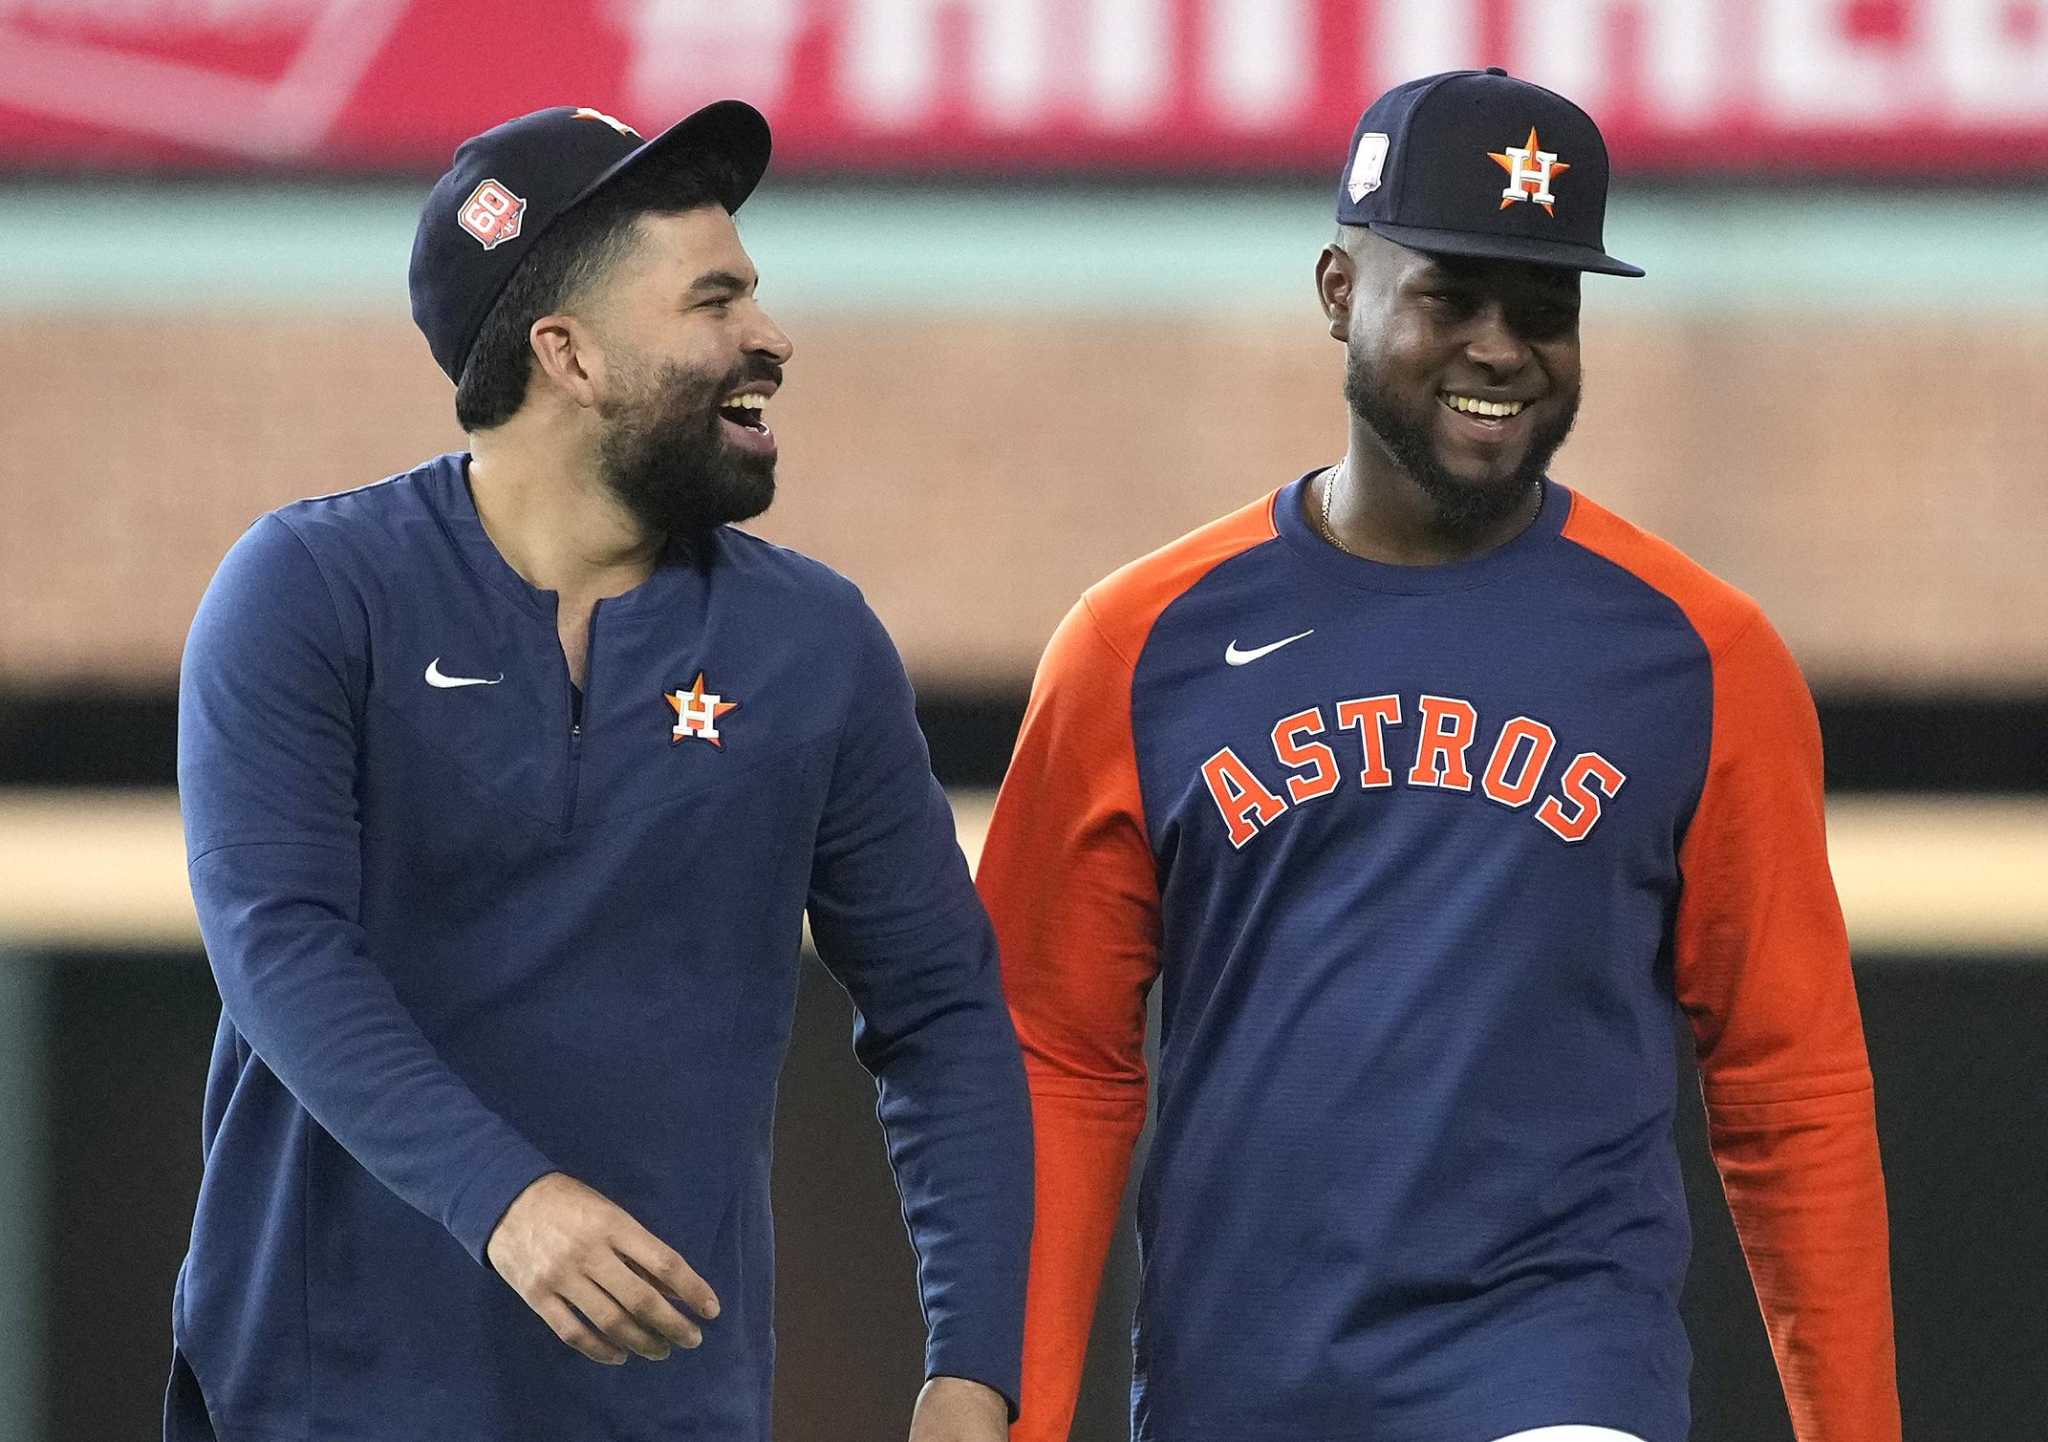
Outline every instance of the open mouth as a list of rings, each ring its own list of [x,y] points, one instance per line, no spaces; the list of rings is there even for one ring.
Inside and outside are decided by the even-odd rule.
[[[727,444],[741,453],[763,460],[773,460],[778,450],[776,435],[766,424],[765,410],[769,397],[760,391],[749,390],[730,394],[716,409],[722,423],[721,432]]]
[[[718,407],[719,416],[733,425],[756,431],[766,431],[765,414],[767,397],[756,393],[733,395]]]
[[[1529,403],[1521,400],[1489,400],[1448,392],[1440,392],[1437,400],[1447,408],[1474,421],[1502,423],[1519,415]]]

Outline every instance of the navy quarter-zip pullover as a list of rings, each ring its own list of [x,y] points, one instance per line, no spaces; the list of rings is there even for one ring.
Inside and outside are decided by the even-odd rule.
[[[553,594],[528,586],[488,540],[468,492],[465,457],[450,455],[368,488],[290,505],[259,520],[224,559],[193,624],[181,684],[179,777],[194,898],[224,1006],[205,1099],[205,1174],[173,1308],[176,1351],[196,1376],[221,1442],[767,1441],[773,1352],[769,1162],[776,1081],[790,1030],[806,909],[819,953],[856,1002],[855,1050],[879,1083],[879,1109],[919,1265],[930,1373],[970,1377],[1016,1398],[1032,1172],[1028,1104],[988,923],[971,885],[892,644],[854,586],[822,565],[728,527],[594,613],[580,722],[557,633]],[[722,1300],[701,1347],[658,1364],[596,1365],[562,1344],[484,1261],[488,1237],[519,1191],[557,1169],[591,1184],[686,1257]]]

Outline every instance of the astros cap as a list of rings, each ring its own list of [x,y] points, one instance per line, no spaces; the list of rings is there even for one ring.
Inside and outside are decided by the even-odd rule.
[[[744,102],[725,99],[698,110],[650,141],[609,115],[587,107],[555,107],[521,116],[464,141],[423,205],[411,255],[409,283],[413,315],[443,371],[456,381],[487,315],[520,262],[555,221],[627,172],[658,175],[663,167],[680,168],[694,157],[719,156],[730,173],[718,198],[728,212],[736,211],[757,185],[768,165],[772,141],[766,119]]]
[[[1609,170],[1606,148],[1596,124],[1576,104],[1553,92],[1493,68],[1440,73],[1404,83],[1386,92],[1366,111],[1356,127],[1337,195],[1337,221],[1365,227],[1401,245],[1426,252],[1524,261],[1545,266],[1634,277],[1645,272],[1604,253],[1602,234]]]

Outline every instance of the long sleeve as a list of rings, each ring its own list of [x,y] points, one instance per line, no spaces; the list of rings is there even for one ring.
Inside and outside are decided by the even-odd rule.
[[[1024,1052],[1037,1138],[1036,1213],[1026,1323],[1023,1411],[1013,1437],[1019,1442],[1065,1442],[1071,1425],[1093,1313],[1131,1159],[1145,1116],[1144,1006],[1157,966],[1158,896],[1155,866],[1144,828],[1130,714],[1132,667],[1110,644],[1084,598],[1055,634],[1041,665],[1012,763],[998,800],[977,877],[1001,942],[1005,987]]]
[[[1759,616],[1715,653],[1713,731],[1706,782],[1680,854],[1683,888],[1676,928],[1677,991],[1695,1032],[1714,1156],[1755,1285],[1799,1442],[1886,1442],[1900,1437],[1889,1277],[1886,1201],[1877,1145],[1872,1087],[1844,928],[1827,863],[1820,737],[1811,699],[1788,651]]]
[[[386,1187],[449,1230],[480,1262],[491,1231],[515,1196],[552,1166],[513,1126],[486,1108],[434,1050],[367,949],[359,915],[361,861],[355,790],[359,735],[349,659],[335,605],[312,554],[283,521],[268,516],[231,549],[206,594],[190,632],[181,675],[178,770],[192,887],[205,943],[227,1016],[258,1057],[317,1121]]]
[[[994,1387],[1016,1408],[1025,1278],[1031,1222],[1031,1119],[1014,1030],[1004,1007],[994,939],[959,848],[950,809],[933,775],[903,666],[881,625],[863,604],[859,609],[859,667],[818,834],[808,906],[818,954],[855,1001],[855,1055],[878,1081],[878,1105],[908,1229],[919,1260],[919,1285],[928,1333],[926,1375],[959,1376]]]

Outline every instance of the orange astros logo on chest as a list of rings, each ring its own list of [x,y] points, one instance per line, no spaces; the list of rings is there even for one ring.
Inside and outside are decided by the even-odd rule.
[[[717,723],[728,713],[738,708],[740,702],[727,700],[718,694],[706,690],[706,674],[700,671],[690,688],[664,693],[664,698],[675,714],[671,735],[672,746],[688,740],[702,740],[719,749],[723,750],[723,733]]]
[[[1465,699],[1425,694],[1418,696],[1411,722],[1398,693],[1339,700],[1333,711],[1338,730],[1356,730],[1362,762],[1357,785],[1368,790],[1404,787],[1472,792],[1476,783],[1470,758],[1481,727],[1477,708]],[[1330,730],[1323,708],[1317,705],[1280,718],[1269,734],[1273,758],[1290,771],[1284,782],[1285,797],[1268,787],[1230,746],[1216,751],[1200,769],[1234,848],[1240,849],[1289,809],[1329,796],[1343,784],[1343,769],[1328,737]],[[1553,728],[1530,716],[1516,716],[1500,728],[1476,785],[1485,798],[1511,811],[1527,807],[1543,788],[1558,746]],[[1604,801],[1612,800],[1628,778],[1598,752],[1579,752],[1559,771],[1555,786],[1533,813],[1536,821],[1566,843],[1582,842],[1600,821]],[[1399,773],[1388,761],[1387,730],[1412,724],[1417,732],[1414,761]]]

